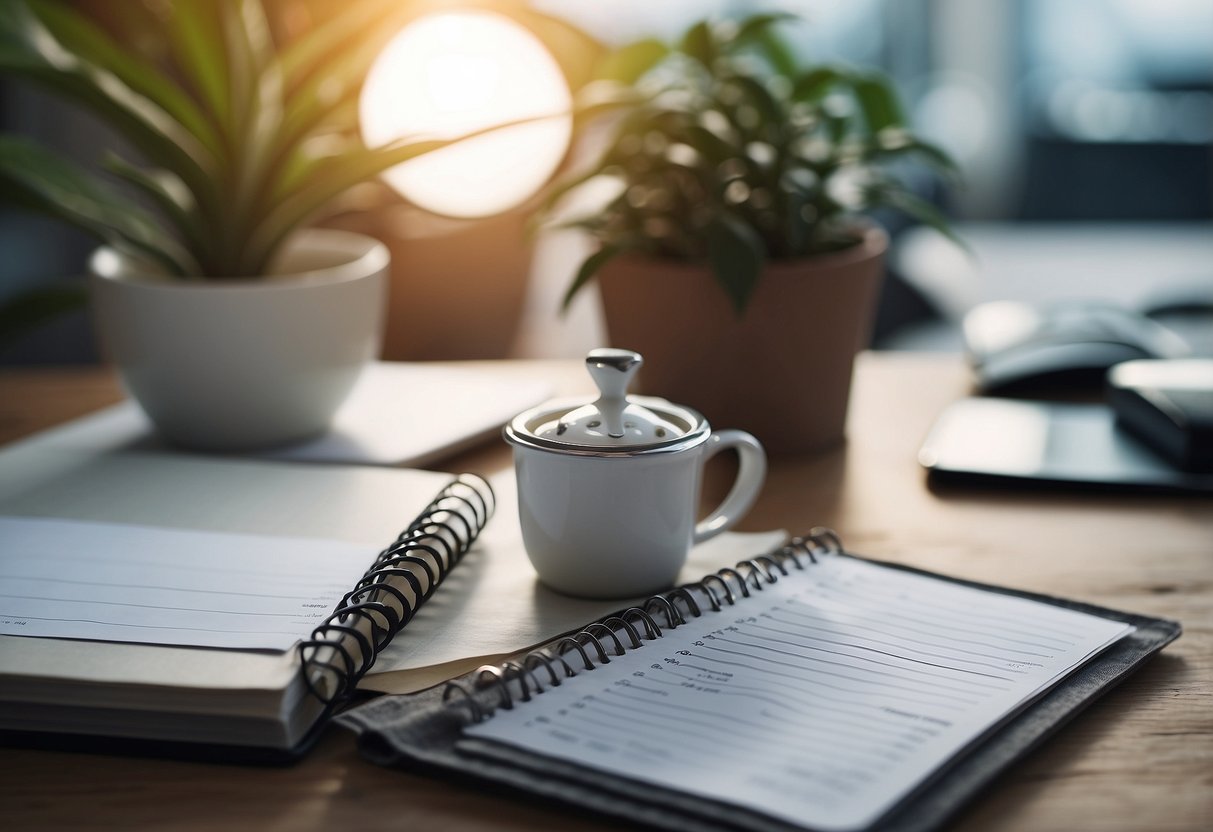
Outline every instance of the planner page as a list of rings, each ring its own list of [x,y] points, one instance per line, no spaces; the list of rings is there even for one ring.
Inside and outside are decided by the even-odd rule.
[[[805,826],[825,830],[857,830],[874,823],[920,782],[989,729],[1133,628],[1128,625],[1030,600],[1001,595],[843,557],[828,556],[717,612],[710,611],[611,661],[466,729],[465,733],[742,807]]]

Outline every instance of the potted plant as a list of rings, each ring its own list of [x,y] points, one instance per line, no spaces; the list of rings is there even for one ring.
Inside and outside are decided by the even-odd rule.
[[[260,0],[188,0],[100,9],[119,18],[139,13],[155,34],[146,41],[116,35],[68,4],[43,0],[8,0],[0,5],[0,72],[40,85],[97,115],[129,144],[128,155],[111,154],[105,166],[124,188],[34,144],[14,137],[0,137],[0,180],[8,194],[30,208],[47,212],[91,233],[106,244],[93,259],[91,289],[100,335],[125,384],[166,439],[200,449],[239,450],[300,440],[323,431],[366,363],[378,353],[389,255],[385,247],[369,237],[306,226],[336,196],[386,169],[450,142],[404,140],[368,149],[351,129],[359,84],[379,49],[415,8],[382,0],[352,0],[329,22],[292,39],[277,38]]]
[[[773,452],[807,451],[842,438],[854,356],[866,343],[881,278],[887,235],[865,216],[874,208],[896,208],[947,233],[943,216],[899,181],[895,166],[909,159],[952,172],[948,156],[910,133],[890,82],[877,73],[830,65],[798,68],[775,28],[787,15],[759,15],[737,22],[697,22],[673,45],[645,39],[610,55],[595,93],[622,100],[629,92],[635,101],[606,129],[605,148],[589,168],[557,186],[547,201],[548,222],[585,229],[599,245],[578,270],[565,297],[565,305],[594,277],[599,284],[611,344],[644,353],[643,389],[701,409],[711,421],[750,430]],[[601,179],[612,182],[611,197],[601,209],[566,221],[559,212],[563,197]]]

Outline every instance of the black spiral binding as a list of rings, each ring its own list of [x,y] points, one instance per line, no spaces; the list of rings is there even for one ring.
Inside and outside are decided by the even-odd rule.
[[[620,656],[664,634],[655,617],[663,618],[666,629],[673,629],[703,615],[705,606],[717,612],[789,575],[789,566],[799,570],[817,562],[819,556],[846,553],[840,539],[832,530],[818,527],[801,537],[792,538],[780,548],[708,575],[698,581],[649,598],[645,602],[607,617],[558,642],[527,654],[521,661],[483,666],[473,673],[471,689],[458,679],[445,684],[442,701],[466,708],[470,722],[477,723],[491,716],[496,707],[512,709],[516,700],[525,702],[544,691],[544,684],[559,686],[563,680],[611,662],[611,655]]]
[[[417,518],[382,552],[350,592],[345,594],[334,612],[312,631],[311,637],[298,645],[305,683],[312,694],[331,711],[350,697],[381,651],[411,619],[471,547],[495,510],[497,500],[490,484],[478,475],[460,475],[444,488]]]

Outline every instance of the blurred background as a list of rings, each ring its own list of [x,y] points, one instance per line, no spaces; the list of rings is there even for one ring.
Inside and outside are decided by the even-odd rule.
[[[952,218],[970,253],[900,218],[883,218],[895,239],[872,343],[878,349],[959,350],[959,320],[982,300],[1102,299],[1139,310],[1177,310],[1213,303],[1213,0],[801,0],[773,3],[720,0],[613,0],[609,4],[534,0],[533,7],[573,23],[610,46],[652,35],[671,39],[702,15],[739,16],[765,9],[790,10],[804,17],[786,30],[798,56],[880,67],[896,81],[917,132],[951,152],[964,171],[964,185],[946,190],[925,179],[919,189]],[[392,239],[399,289],[400,316],[417,320],[408,334],[389,334],[387,358],[409,359],[578,356],[601,340],[600,310],[593,292],[583,293],[566,315],[559,312],[560,297],[587,244],[570,231],[525,238],[526,203],[485,216],[460,216],[447,205],[438,213],[385,187],[359,189],[327,223]],[[92,241],[53,222],[0,206],[0,301],[48,281],[80,279]],[[115,141],[86,116],[26,87],[0,81],[0,126],[80,159],[95,160]],[[80,310],[60,317],[4,346],[0,364],[90,363],[98,359],[86,313]],[[278,37],[324,23],[339,5],[315,0],[268,0]],[[571,87],[584,80],[586,55],[548,43]],[[74,3],[105,21],[115,5],[97,0]],[[431,8],[494,5],[442,2],[416,5],[420,14]],[[554,157],[543,176],[563,162]]]

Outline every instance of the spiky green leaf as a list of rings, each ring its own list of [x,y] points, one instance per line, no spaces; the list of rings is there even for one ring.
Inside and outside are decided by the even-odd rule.
[[[109,153],[103,162],[105,169],[115,176],[125,181],[148,198],[159,210],[176,232],[179,237],[195,250],[203,248],[208,244],[201,232],[193,196],[172,173],[164,170],[148,170],[132,164],[114,153]]]
[[[649,98],[631,86],[608,80],[598,80],[588,84],[575,94],[573,114],[575,128],[583,127],[601,116],[634,108],[646,102]]]
[[[196,264],[180,244],[167,233],[138,206],[79,166],[28,141],[10,136],[0,136],[0,179],[5,185],[10,197],[24,206],[52,215],[73,225],[112,245],[137,252],[153,259],[172,273],[182,275],[196,273]]]
[[[516,0],[509,14],[539,39],[553,56],[564,73],[570,87],[574,92],[593,80],[596,69],[609,51],[605,44],[584,30],[556,15],[547,14],[531,7],[527,0]]]
[[[135,92],[110,71],[91,63],[63,46],[22,0],[0,1],[0,73],[36,82],[90,109],[123,134],[153,163],[176,171],[195,193],[207,193],[211,187],[211,160],[204,146],[157,103]]]
[[[226,61],[223,28],[221,20],[222,5],[208,0],[180,0],[171,7],[171,12],[165,20],[165,33],[172,46],[171,52],[177,69],[224,135],[230,135],[230,122],[232,115],[228,69]]]
[[[67,4],[53,0],[28,0],[30,9],[65,49],[94,65],[110,72],[135,93],[155,102],[203,144],[212,155],[221,152],[220,140],[214,125],[185,91],[174,83],[153,63],[143,58],[138,52],[117,43],[110,35]]]
[[[247,247],[249,263],[265,263],[290,233],[337,196],[355,185],[368,180],[391,168],[420,156],[466,140],[518,125],[537,122],[549,117],[545,115],[490,126],[447,139],[418,139],[404,138],[380,147],[352,149],[337,156],[318,159],[301,179],[297,188],[281,197],[251,233]]]

